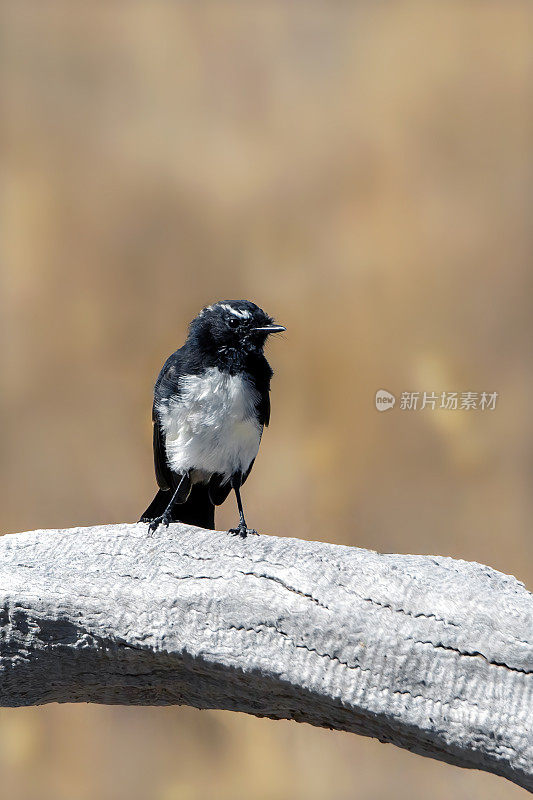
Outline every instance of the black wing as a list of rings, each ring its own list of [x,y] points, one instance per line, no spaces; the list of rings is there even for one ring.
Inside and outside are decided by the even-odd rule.
[[[155,407],[152,414],[153,426],[153,448],[155,473],[158,486],[165,491],[173,487],[174,482],[172,474],[166,459],[166,452],[164,442],[164,436],[155,412]]]
[[[269,395],[268,390],[262,393],[259,401],[256,406],[258,414],[258,418],[261,425],[267,427],[270,421],[270,399]]]
[[[179,378],[182,371],[182,355],[179,349],[168,358],[160,372],[154,388],[154,401],[152,410],[153,430],[153,447],[155,472],[157,483],[162,490],[174,489],[177,485],[177,476],[170,468],[167,461],[164,433],[161,426],[158,408],[160,401],[164,402],[179,395]]]
[[[263,354],[261,355],[255,361],[252,374],[254,386],[260,396],[256,404],[257,415],[259,423],[263,426],[268,426],[270,419],[270,383],[273,373],[271,368]]]

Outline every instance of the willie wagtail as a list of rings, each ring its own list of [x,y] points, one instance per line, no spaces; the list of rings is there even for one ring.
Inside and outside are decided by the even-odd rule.
[[[153,410],[153,446],[155,470],[159,491],[140,519],[149,523],[150,532],[155,531],[160,523],[179,521],[210,529],[214,529],[214,508],[226,499],[232,488],[235,492],[240,519],[237,527],[229,532],[243,536],[256,532],[247,528],[239,490],[250,472],[257,454],[263,429],[270,421],[270,381],[273,373],[263,353],[267,337],[272,333],[286,330],[250,301],[220,301],[203,309],[191,323],[186,343],[166,360],[155,384]]]

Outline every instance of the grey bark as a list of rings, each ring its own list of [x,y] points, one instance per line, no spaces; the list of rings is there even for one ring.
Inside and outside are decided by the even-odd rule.
[[[453,764],[495,772],[533,791],[533,597],[518,580],[482,565],[443,557],[381,554],[352,547],[266,536],[242,538],[174,524],[150,537],[144,524],[27,532],[0,538],[0,706],[82,701],[121,704],[186,704],[200,708],[227,709],[365,734]]]

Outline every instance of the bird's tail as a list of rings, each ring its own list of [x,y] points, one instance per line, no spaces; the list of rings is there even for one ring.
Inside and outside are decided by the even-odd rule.
[[[209,497],[208,485],[194,484],[185,503],[175,503],[171,510],[171,521],[184,523],[208,529],[214,529],[214,506]],[[140,522],[148,522],[163,514],[173,494],[171,490],[164,491],[160,489],[155,496],[153,500],[141,517]]]

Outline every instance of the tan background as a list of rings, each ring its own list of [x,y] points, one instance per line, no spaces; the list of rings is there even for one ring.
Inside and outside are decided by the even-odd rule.
[[[478,560],[533,584],[532,510],[532,159],[533,14],[530,3],[502,2],[274,4],[220,3],[3,3],[0,53],[2,102],[1,363],[1,526],[4,531],[135,520],[153,494],[150,390],[163,359],[183,341],[187,323],[203,305],[219,298],[252,298],[289,327],[268,349],[275,369],[272,421],[244,497],[250,523],[262,530],[400,552],[431,552]],[[0,792],[11,800],[155,798],[159,800],[307,798],[326,799],[518,798],[522,791],[493,776],[459,770],[357,737],[222,712],[51,705],[38,709],[0,711]],[[381,387],[394,391],[499,391],[495,412],[375,412],[374,392]],[[237,519],[232,499],[217,518],[223,528]]]

